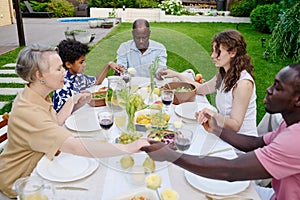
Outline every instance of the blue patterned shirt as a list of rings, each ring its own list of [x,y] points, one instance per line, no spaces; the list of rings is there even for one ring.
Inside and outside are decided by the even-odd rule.
[[[53,94],[53,100],[54,108],[58,113],[68,99],[69,98],[74,95],[78,93],[82,90],[84,90],[96,84],[96,77],[83,74],[79,74],[75,75],[72,74],[68,71],[64,78],[64,85],[62,89],[55,90]]]

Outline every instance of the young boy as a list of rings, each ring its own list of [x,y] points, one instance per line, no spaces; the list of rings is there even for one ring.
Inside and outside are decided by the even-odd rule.
[[[101,72],[95,77],[84,74],[86,66],[85,57],[89,51],[88,46],[77,41],[73,40],[64,40],[59,43],[58,47],[60,56],[63,62],[63,67],[68,71],[64,78],[64,88],[54,91],[53,95],[53,99],[54,109],[58,112],[61,110],[67,100],[74,95],[81,93],[84,97],[80,101],[74,102],[74,105],[72,111],[75,111],[91,99],[91,94],[86,89],[94,85],[98,85],[102,83],[108,72],[110,68],[118,72],[118,67],[115,65],[111,65],[112,62],[109,62]]]

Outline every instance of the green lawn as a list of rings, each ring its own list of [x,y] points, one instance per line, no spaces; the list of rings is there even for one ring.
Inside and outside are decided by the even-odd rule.
[[[211,43],[213,35],[221,31],[228,29],[236,29],[236,24],[230,23],[185,23],[182,22],[178,23],[151,23],[151,39],[155,40],[164,44],[168,51],[168,58],[167,65],[171,68],[181,71],[188,68],[192,68],[196,71],[201,72],[206,80],[210,79],[216,72],[216,69],[210,57],[211,49]],[[251,24],[239,24],[238,29],[244,36],[248,45],[247,50],[253,61],[257,95],[257,102],[258,110],[257,121],[260,121],[265,112],[263,101],[266,92],[266,88],[272,84],[275,74],[284,66],[290,64],[290,60],[280,60],[275,63],[265,59],[264,54],[265,48],[262,48],[261,42],[261,38],[264,37],[267,39],[267,43],[271,35],[262,34],[255,31],[251,26]],[[96,75],[100,69],[104,67],[107,62],[116,59],[116,51],[121,43],[132,38],[131,33],[131,23],[122,23],[117,27],[104,39],[97,44],[87,56],[87,67],[86,72],[89,74]],[[214,95],[211,95],[209,98],[214,105]]]
[[[230,23],[200,23],[178,22],[176,23],[151,23],[151,39],[155,40],[162,43],[166,46],[168,53],[168,58],[167,65],[172,68],[178,71],[182,71],[188,68],[192,68],[197,72],[201,72],[206,80],[210,79],[216,72],[216,68],[213,63],[210,57],[211,49],[211,43],[213,35],[221,31],[228,29],[236,29],[236,24]],[[291,60],[281,60],[274,62],[265,59],[264,54],[265,49],[261,45],[261,38],[264,37],[268,40],[271,35],[262,34],[255,31],[250,24],[239,24],[238,29],[244,36],[248,45],[247,49],[249,54],[253,59],[255,79],[258,99],[257,97],[258,112],[257,121],[260,121],[265,112],[264,108],[263,99],[265,95],[266,88],[272,84],[275,74],[284,66],[290,64]],[[116,51],[121,43],[132,38],[131,33],[132,23],[121,23],[96,45],[90,48],[91,50],[87,57],[87,66],[86,73],[92,75],[96,75],[105,65],[108,62],[116,59]],[[10,53],[0,56],[0,65],[15,61],[19,49]],[[208,97],[214,105],[214,94]]]

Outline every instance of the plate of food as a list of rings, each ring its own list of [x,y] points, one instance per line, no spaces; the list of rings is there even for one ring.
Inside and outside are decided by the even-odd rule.
[[[187,102],[181,104],[176,106],[175,109],[175,113],[181,117],[185,118],[186,119],[192,120],[196,120],[195,116],[195,112],[199,111],[205,108],[208,108],[212,110],[217,112],[216,108],[213,106],[207,103],[188,102]]]
[[[97,92],[93,92],[92,94],[92,98],[88,104],[93,107],[105,106],[106,104],[105,100],[106,96],[106,91],[99,91]]]
[[[217,195],[232,195],[243,191],[249,186],[250,182],[251,181],[236,181],[232,182],[221,180],[217,180],[203,177],[195,174],[188,171],[185,171],[184,175],[189,184],[190,184],[197,189],[208,194]]]
[[[170,119],[170,115],[160,110],[152,109],[146,109],[138,111],[135,114],[134,121],[136,126],[136,130],[139,131],[145,131],[148,129],[146,128],[159,129],[167,129],[168,127],[168,123]]]
[[[96,159],[83,157],[65,153],[61,152],[58,156],[55,156],[53,160],[50,160],[45,156],[38,162],[37,167],[37,173],[42,177],[48,180],[58,182],[68,182],[78,180],[83,178],[93,173],[98,167],[100,163]]]
[[[65,122],[65,126],[70,129],[76,131],[82,132],[86,132],[100,130],[101,128],[99,124],[97,119],[96,112],[92,111],[81,114],[83,113],[75,113],[70,116],[70,118],[69,116]]]
[[[176,147],[174,141],[175,132],[171,130],[161,130],[157,131],[152,131],[147,137],[152,140],[164,142],[165,144],[169,145],[170,148],[175,149],[176,149]]]

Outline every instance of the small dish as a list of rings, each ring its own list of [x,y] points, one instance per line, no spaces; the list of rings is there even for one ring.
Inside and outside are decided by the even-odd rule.
[[[106,91],[100,91],[96,92],[93,92],[92,94],[92,98],[88,104],[93,107],[98,107],[107,105],[106,104],[105,98],[106,96]]]
[[[170,148],[175,149],[176,149],[176,147],[174,141],[175,132],[171,130],[163,130],[159,131],[153,131],[146,137],[152,140],[164,142],[165,144],[169,145]]]
[[[138,131],[145,132],[149,126],[153,129],[157,129],[161,130],[169,128],[168,127],[168,123],[170,119],[170,116],[167,114],[163,112],[162,115],[162,119],[158,118],[153,119],[150,117],[157,117],[156,113],[157,114],[158,114],[162,111],[154,109],[153,109],[146,109],[138,111],[135,114],[134,120],[137,132]],[[151,124],[151,120],[152,120],[158,123],[161,123],[161,125],[154,124]],[[140,118],[144,118],[142,120],[138,119]],[[143,121],[144,119],[144,123]]]

